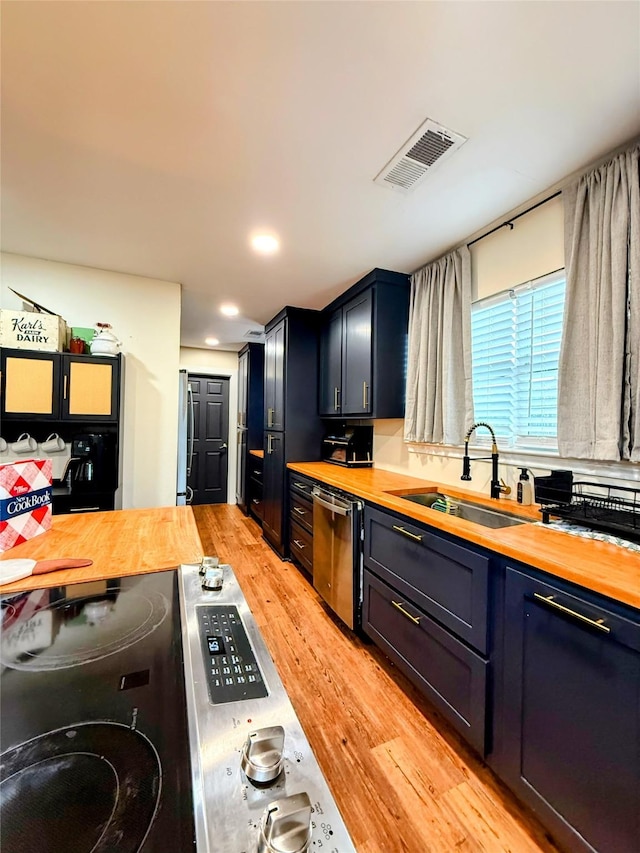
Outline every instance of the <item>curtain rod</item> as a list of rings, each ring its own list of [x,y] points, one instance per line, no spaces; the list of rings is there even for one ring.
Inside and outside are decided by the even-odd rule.
[[[509,226],[512,231],[514,221],[562,194],[562,191],[560,190],[543,200],[539,202],[492,229],[483,235],[467,243],[467,247],[470,247],[474,244],[480,241],[504,227]]]

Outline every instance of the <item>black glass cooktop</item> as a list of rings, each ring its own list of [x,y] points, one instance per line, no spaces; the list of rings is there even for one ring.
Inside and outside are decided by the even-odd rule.
[[[177,572],[171,571],[15,594],[0,599],[1,621],[0,666],[0,846],[4,853],[105,853],[116,850],[120,853],[167,851],[191,851],[195,848],[177,580]]]

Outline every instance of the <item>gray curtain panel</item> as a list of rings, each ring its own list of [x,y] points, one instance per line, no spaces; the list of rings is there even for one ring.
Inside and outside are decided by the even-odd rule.
[[[462,445],[466,430],[473,422],[472,372],[471,365],[471,274],[469,249],[465,246],[426,266],[411,277],[411,303],[410,307],[406,403],[404,435],[406,441]]]
[[[640,459],[639,404],[640,324],[638,315],[640,296],[640,230],[638,159],[640,145],[629,150],[580,178],[564,190],[565,230],[565,256],[567,280],[563,336],[559,364],[558,399],[558,443],[560,456],[606,460]]]

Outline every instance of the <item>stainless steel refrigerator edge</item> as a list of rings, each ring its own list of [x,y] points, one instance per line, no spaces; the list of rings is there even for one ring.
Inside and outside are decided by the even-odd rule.
[[[176,505],[181,506],[192,502],[193,493],[187,482],[190,473],[193,456],[194,417],[193,403],[187,370],[179,370],[178,440],[177,457],[177,486]]]

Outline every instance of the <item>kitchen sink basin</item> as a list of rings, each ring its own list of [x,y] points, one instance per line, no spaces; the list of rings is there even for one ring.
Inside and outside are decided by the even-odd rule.
[[[437,502],[441,506],[448,501],[452,504],[452,515],[486,527],[495,529],[529,523],[528,519],[488,507],[483,504],[464,499],[447,497],[444,493],[430,491],[425,493],[400,495],[404,499],[431,508]],[[437,509],[433,511],[442,511]]]

